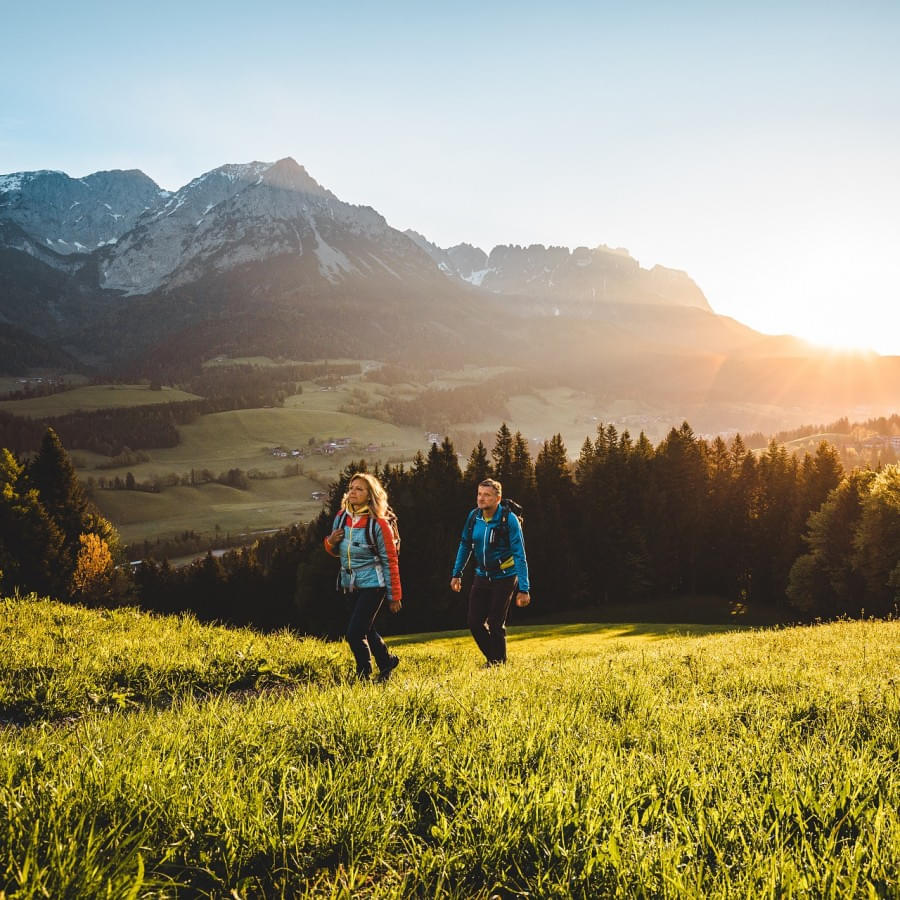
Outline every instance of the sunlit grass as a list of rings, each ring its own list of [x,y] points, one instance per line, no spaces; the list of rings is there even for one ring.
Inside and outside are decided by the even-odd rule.
[[[328,485],[301,476],[287,478],[257,479],[250,481],[247,489],[241,489],[213,482],[193,487],[181,486],[167,488],[159,493],[117,490],[96,490],[92,497],[104,515],[114,522],[124,543],[130,543],[190,531],[210,536],[246,534],[285,527],[293,523],[310,521],[320,512],[323,502],[312,498],[312,492],[325,489]]]
[[[167,387],[157,390],[151,390],[145,385],[105,384],[101,385],[86,385],[67,391],[46,396],[17,400],[0,401],[0,409],[19,416],[38,417],[60,416],[80,410],[88,411],[118,407],[129,407],[167,403],[198,399],[197,395]]]
[[[897,895],[900,854],[900,625],[864,622],[745,632],[666,626],[550,626],[513,632],[508,666],[483,671],[471,638],[458,634],[389,640],[403,660],[388,685],[356,685],[345,646],[203,627],[189,620],[151,618],[128,611],[104,615],[22,600],[5,605],[3,686],[14,693],[16,668],[47,666],[60,694],[78,697],[84,668],[96,683],[115,671],[151,682],[170,671],[191,672],[165,703],[80,704],[62,721],[36,705],[29,725],[5,728],[0,759],[0,803],[7,812],[0,865],[7,896],[468,897],[885,897]],[[223,661],[265,660],[279,678],[195,689]]]

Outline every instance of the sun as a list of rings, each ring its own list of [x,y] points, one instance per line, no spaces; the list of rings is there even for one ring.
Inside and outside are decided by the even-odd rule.
[[[849,316],[838,319],[822,317],[819,321],[804,322],[802,329],[798,329],[797,336],[823,349],[843,353],[877,353],[883,355],[894,355],[900,353],[897,343],[897,336],[900,331],[900,322],[886,322],[874,323],[869,319],[854,319]]]

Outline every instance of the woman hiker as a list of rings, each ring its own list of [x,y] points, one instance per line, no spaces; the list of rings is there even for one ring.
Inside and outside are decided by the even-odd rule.
[[[392,613],[400,611],[402,593],[399,575],[398,558],[393,529],[387,518],[388,508],[387,493],[376,477],[367,473],[357,473],[351,479],[331,533],[325,539],[325,549],[340,560],[340,583],[352,611],[346,632],[346,639],[355,657],[357,678],[368,681],[372,673],[372,655],[378,666],[378,680],[385,681],[399,662],[399,658],[390,652],[374,626],[375,620],[385,598]]]
[[[530,602],[530,586],[522,532],[518,518],[502,501],[501,482],[487,478],[478,485],[476,507],[471,511],[465,523],[453,568],[450,586],[455,593],[461,591],[461,577],[471,555],[475,555],[475,575],[468,600],[468,625],[478,646],[486,658],[486,667],[506,663],[506,620],[513,594],[519,607],[526,607]]]

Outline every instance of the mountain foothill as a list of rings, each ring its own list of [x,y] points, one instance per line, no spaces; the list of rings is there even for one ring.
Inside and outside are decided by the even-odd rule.
[[[716,312],[688,273],[658,265],[646,270],[624,248],[497,245],[489,252],[465,243],[444,250],[413,230],[395,230],[375,209],[343,202],[290,157],[271,163],[228,164],[201,175],[175,192],[164,190],[139,170],[98,172],[79,179],[53,170],[0,175],[0,375],[40,366],[97,373],[159,375],[169,368],[218,356],[279,356],[296,360],[350,356],[436,369],[484,362],[485,344],[474,337],[489,334],[492,360],[534,373],[535,383],[549,380],[631,402],[636,409],[664,410],[709,430],[758,426],[760,410],[778,407],[768,426],[787,427],[809,419],[827,420],[851,411],[884,415],[900,392],[900,358],[861,354],[836,357],[790,336],[769,337]]]

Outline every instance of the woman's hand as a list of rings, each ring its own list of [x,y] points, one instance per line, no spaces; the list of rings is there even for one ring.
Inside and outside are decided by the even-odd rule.
[[[517,606],[522,607],[527,607],[530,603],[530,593],[520,591],[517,595],[516,602]]]
[[[401,607],[401,600],[394,600],[389,603],[389,608],[392,613],[396,613],[400,611]]]
[[[338,528],[329,535],[327,539],[329,546],[333,547],[340,543],[343,539],[344,535],[344,528]]]
[[[450,582],[450,587],[452,591],[457,592],[461,591],[461,578],[457,577],[453,577]]]

